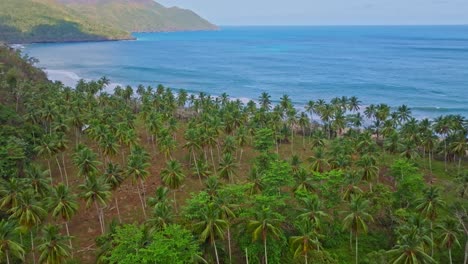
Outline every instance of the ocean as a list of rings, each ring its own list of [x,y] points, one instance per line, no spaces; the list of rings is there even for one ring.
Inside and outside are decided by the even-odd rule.
[[[150,85],[156,87],[159,83],[177,90],[182,88],[191,93],[205,92],[215,96],[226,92],[233,98],[244,100],[257,99],[262,92],[268,92],[275,103],[284,94],[288,94],[297,107],[303,107],[309,100],[328,99],[338,96],[357,96],[364,105],[384,103],[394,107],[404,104],[410,106],[415,116],[419,118],[451,114],[458,114],[468,117],[468,26],[274,26],[268,27],[223,27],[218,31],[155,33],[135,33],[136,41],[69,43],[33,44],[23,47],[26,53],[40,60],[39,66],[45,68],[50,78],[71,86],[79,79],[97,79],[105,75],[113,82],[109,89],[117,85]]]

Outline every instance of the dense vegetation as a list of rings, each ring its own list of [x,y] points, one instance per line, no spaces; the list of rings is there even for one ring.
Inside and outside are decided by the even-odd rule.
[[[91,41],[125,39],[132,39],[130,32],[141,31],[197,30],[204,29],[215,29],[216,27],[189,10],[184,10],[176,8],[166,8],[150,0],[145,1],[139,0],[127,1],[129,0],[109,1],[102,0],[86,1],[75,0],[71,1],[39,0],[1,0],[0,5],[0,41],[12,43],[49,42],[78,41]]]
[[[466,156],[467,148],[467,121],[462,116],[444,116],[431,120],[415,120],[407,106],[391,108],[383,103],[362,108],[358,98],[337,97],[328,102],[322,100],[310,101],[305,112],[298,112],[286,94],[275,106],[266,92],[257,101],[244,104],[227,96],[213,97],[206,94],[190,95],[182,90],[176,93],[166,87],[117,87],[112,95],[106,92],[107,78],[89,82],[82,81],[73,89],[45,81],[42,74],[30,65],[35,60],[24,58],[7,48],[0,48],[0,87],[2,102],[0,113],[0,261],[8,263],[63,263],[76,261],[83,263],[174,263],[466,263],[468,254],[466,196],[468,181]]]

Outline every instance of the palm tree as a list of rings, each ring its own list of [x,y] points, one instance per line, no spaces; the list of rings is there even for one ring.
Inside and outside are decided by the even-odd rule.
[[[390,263],[393,264],[434,264],[436,263],[433,258],[426,253],[424,249],[424,244],[430,239],[426,236],[421,236],[415,227],[410,230],[410,231],[400,237],[397,244],[393,249],[388,251],[388,255],[392,256]]]
[[[112,194],[111,195],[110,189],[111,189],[110,185],[106,183],[104,178],[98,177],[92,175],[85,180],[85,184],[80,185],[79,187],[82,191],[81,196],[85,201],[87,207],[94,203],[97,213],[99,221],[102,234],[106,233],[105,232],[104,216],[102,211],[102,207],[106,206]]]
[[[328,218],[329,216],[326,212],[322,210],[322,204],[317,195],[310,195],[300,200],[303,206],[301,210],[302,213],[298,216],[299,219],[306,220],[311,223],[313,227],[319,230],[321,229],[322,225],[322,221],[324,218]]]
[[[33,256],[32,255],[34,264],[36,260],[35,256],[35,252],[33,232],[33,228],[41,223],[47,214],[46,210],[43,207],[42,203],[39,202],[33,192],[29,190],[25,190],[27,191],[22,192],[18,200],[17,206],[13,207],[8,211],[11,215],[10,214],[10,219],[17,219],[20,226],[30,231],[31,241],[31,249]]]
[[[424,196],[416,201],[416,208],[422,216],[426,218],[430,221],[431,237],[432,242],[434,241],[433,236],[433,224],[435,220],[436,220],[438,216],[438,212],[440,209],[445,207],[445,202],[440,196],[439,190],[437,187],[431,186],[424,192]],[[431,252],[431,258],[434,253],[434,247],[432,243]]]
[[[83,145],[78,145],[78,146],[74,154],[72,159],[74,164],[78,169],[78,174],[81,176],[90,177],[88,176],[93,175],[98,172],[98,167],[101,163],[97,160],[97,155],[90,149],[87,146]]]
[[[18,201],[21,193],[24,189],[22,189],[26,187],[23,181],[15,177],[11,177],[7,180],[4,180],[0,179],[0,209],[7,210],[17,206],[18,205]]]
[[[270,101],[271,96],[266,92],[262,92],[262,93],[259,99],[260,106],[263,110],[268,111],[271,109],[271,99]]]
[[[457,236],[461,231],[459,224],[455,219],[449,218],[448,218],[436,227],[440,230],[440,234],[439,238],[440,242],[440,246],[447,249],[448,250],[449,258],[449,263],[452,264],[452,248],[455,246],[461,246]]]
[[[110,185],[111,189],[111,190],[115,192],[121,185],[125,179],[123,175],[123,170],[121,169],[119,164],[115,163],[109,162],[106,170],[104,174],[105,182]],[[117,195],[114,195],[114,198],[116,206],[117,214],[118,212],[119,223],[122,223],[120,212]]]
[[[48,202],[49,207],[52,211],[52,216],[56,218],[61,217],[65,224],[67,235],[70,239],[69,241],[70,249],[73,248],[71,239],[69,229],[68,223],[78,210],[77,196],[70,192],[69,188],[62,184],[59,184],[53,188],[52,194]]]
[[[58,226],[53,225],[49,225],[45,226],[43,230],[43,236],[41,240],[41,244],[39,244],[38,248],[41,253],[39,260],[40,263],[57,264],[65,263],[70,256],[70,252],[71,248],[67,245],[65,241],[71,238],[68,236],[64,236],[60,234]]]
[[[229,179],[230,184],[234,182],[233,176],[235,175],[235,171],[237,167],[237,165],[235,162],[233,155],[230,153],[225,153],[222,157],[222,159],[219,165],[219,171],[218,173],[220,177]]]
[[[451,130],[450,119],[449,117],[439,116],[441,117],[437,117],[434,121],[434,131],[439,134],[443,136],[444,146],[444,157],[445,171],[447,171],[447,137]]]
[[[309,252],[315,249],[319,251],[321,246],[320,242],[318,240],[320,236],[317,232],[317,230],[311,222],[307,221],[300,221],[298,224],[298,229],[301,234],[297,236],[293,236],[289,238],[291,248],[294,253],[294,257],[295,259],[302,256],[304,257],[304,263],[308,264],[309,255],[308,257]]]
[[[366,154],[365,153],[356,163],[356,165],[360,167],[362,172],[362,179],[368,182],[370,187],[370,191],[372,192],[372,184],[377,178],[378,180],[379,173],[379,169],[377,165],[376,167],[376,161],[374,157],[370,155]]]
[[[164,184],[168,186],[169,188],[173,190],[174,200],[174,206],[177,212],[176,194],[176,190],[179,189],[183,182],[185,178],[185,175],[183,174],[181,165],[178,161],[174,160],[171,160],[167,162],[166,166],[161,172],[161,178]]]
[[[368,213],[369,201],[364,199],[360,196],[353,196],[351,200],[349,211],[343,220],[343,227],[350,230],[350,245],[353,232],[355,235],[355,263],[358,264],[358,239],[359,231],[364,231],[362,232],[367,233],[367,222],[373,221],[373,217]]]
[[[450,144],[451,151],[457,155],[459,160],[458,165],[458,174],[460,174],[461,168],[462,158],[465,157],[468,150],[468,142],[466,132],[465,132],[455,135],[455,140]]]
[[[200,235],[200,240],[204,242],[208,240],[212,245],[215,251],[216,263],[218,264],[220,263],[216,244],[216,238],[223,239],[224,233],[228,226],[228,222],[220,217],[220,212],[213,203],[209,203],[203,210],[200,221],[193,224],[194,228]]]
[[[33,189],[36,194],[42,196],[40,197],[45,197],[49,192],[51,183],[49,178],[46,177],[50,174],[48,170],[43,170],[38,166],[34,164],[31,164],[26,170],[26,180],[30,185]]]
[[[145,202],[145,191],[144,182],[149,175],[149,171],[147,170],[150,165],[148,161],[149,160],[149,156],[146,151],[142,148],[138,146],[134,146],[131,151],[131,153],[128,158],[128,161],[126,170],[126,174],[132,178],[134,184],[135,182],[137,186],[137,191],[139,195],[140,200],[144,216],[146,219]]]
[[[25,251],[23,247],[20,243],[16,242],[16,236],[17,228],[13,221],[1,220],[0,223],[0,251],[6,258],[6,264],[10,264],[10,255],[14,256],[24,262]]]
[[[268,264],[268,260],[267,243],[268,235],[271,234],[271,237],[276,238],[280,236],[281,231],[279,227],[280,221],[278,218],[277,214],[272,211],[269,207],[263,207],[261,211],[256,211],[256,219],[248,222],[247,228],[252,234],[253,241],[257,241],[259,239],[263,240],[264,250],[265,264]]]

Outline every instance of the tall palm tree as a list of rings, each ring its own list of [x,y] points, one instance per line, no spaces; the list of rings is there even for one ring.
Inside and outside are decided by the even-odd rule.
[[[433,186],[431,186],[425,190],[423,197],[416,201],[416,208],[420,213],[423,217],[427,218],[430,222],[431,239],[434,243],[433,232],[433,224],[437,218],[439,210],[445,207],[445,202],[440,196],[440,192],[438,188]],[[434,247],[432,242],[431,252],[431,258],[434,253]]]
[[[18,201],[21,193],[24,189],[26,187],[24,181],[15,177],[11,177],[7,180],[0,179],[0,209],[7,210],[17,206],[18,205]]]
[[[307,221],[300,221],[298,224],[298,230],[300,233],[300,235],[290,237],[289,240],[291,249],[294,253],[294,258],[304,257],[305,264],[308,264],[309,257],[309,253],[314,250],[320,250],[321,244],[319,240],[320,235],[317,232],[317,230],[311,222]]]
[[[0,252],[5,256],[7,264],[11,264],[10,256],[12,255],[24,262],[25,250],[21,244],[16,241],[17,236],[16,231],[17,233],[17,227],[13,221],[1,220],[0,223]]]
[[[78,145],[78,146],[73,156],[72,160],[74,164],[78,169],[78,174],[81,176],[88,177],[97,173],[98,171],[98,167],[101,163],[97,160],[97,154],[92,151],[91,149],[84,145]]]
[[[70,255],[71,248],[65,242],[71,238],[61,235],[58,226],[53,225],[49,224],[44,227],[43,232],[43,236],[37,249],[40,251],[39,263],[57,264],[66,263]]]
[[[364,199],[360,196],[353,196],[351,200],[350,206],[346,216],[343,220],[343,227],[350,230],[350,242],[351,244],[351,239],[353,232],[355,235],[355,263],[358,264],[358,236],[360,231],[367,233],[367,222],[373,221],[372,215],[368,213],[369,205],[369,201]]]
[[[219,169],[218,173],[220,177],[229,179],[230,184],[234,182],[234,180],[233,176],[235,175],[235,171],[237,167],[237,165],[232,154],[230,153],[225,153],[222,157],[221,161],[219,165]]]
[[[49,177],[48,179],[49,171],[47,170],[43,170],[38,166],[34,164],[31,164],[26,170],[26,182],[31,185],[33,189],[36,194],[42,196],[40,197],[45,197],[49,192],[51,183]]]
[[[44,208],[42,203],[36,199],[36,195],[30,190],[25,190],[27,191],[22,192],[18,200],[17,206],[13,207],[8,211],[11,215],[10,214],[10,219],[17,219],[19,225],[25,229],[30,231],[31,241],[31,251],[33,255],[32,257],[34,263],[36,262],[35,253],[34,239],[33,234],[33,228],[40,224],[46,216],[48,214]]]
[[[418,229],[413,228],[408,232],[400,237],[397,244],[394,248],[388,251],[388,253],[391,257],[390,264],[435,264],[436,262],[433,258],[426,253],[424,249],[424,245],[429,239],[426,235],[421,236],[417,230]]]
[[[224,239],[224,233],[228,226],[228,222],[222,218],[220,212],[213,203],[209,203],[206,207],[202,209],[201,219],[193,225],[195,230],[199,233],[200,240],[204,242],[208,240],[208,242],[212,244],[215,252],[216,262],[218,264],[220,263],[216,243],[216,238]]]
[[[128,161],[126,170],[126,174],[132,178],[134,184],[135,182],[137,186],[137,191],[139,195],[140,200],[144,216],[146,219],[146,215],[145,206],[146,208],[145,199],[145,190],[144,183],[149,174],[148,167],[150,166],[149,161],[149,156],[147,152],[142,148],[138,146],[134,146],[131,151],[131,153],[128,158]]]
[[[356,163],[356,165],[361,168],[362,174],[362,179],[368,182],[370,187],[370,191],[372,192],[372,184],[377,178],[378,180],[379,173],[379,169],[377,165],[376,164],[376,160],[373,156],[366,154],[365,153]]]
[[[459,226],[459,223],[454,219],[448,218],[436,227],[440,230],[439,242],[440,240],[440,246],[448,250],[449,258],[449,263],[451,264],[453,263],[452,258],[452,248],[455,246],[461,246],[459,241],[457,237],[461,230]]]
[[[166,166],[161,172],[161,178],[164,184],[168,186],[169,188],[173,190],[174,200],[174,206],[177,212],[176,194],[176,190],[179,189],[183,182],[185,178],[185,176],[182,170],[182,166],[181,165],[178,161],[174,160],[171,160],[167,162]]]
[[[247,228],[252,234],[253,241],[257,241],[259,239],[263,240],[264,249],[264,253],[265,263],[268,264],[268,259],[267,244],[268,236],[275,238],[279,237],[281,232],[279,225],[280,223],[280,219],[278,219],[276,214],[268,207],[265,207],[261,210],[256,212],[256,218],[248,222]]]
[[[56,218],[59,217],[65,222],[65,224],[67,235],[70,239],[69,240],[70,249],[73,248],[71,239],[69,229],[68,223],[71,219],[78,211],[78,207],[77,196],[72,193],[68,187],[62,184],[59,184],[53,188],[52,194],[48,202],[48,206],[52,211],[52,216]]]
[[[110,185],[112,191],[116,192],[116,191],[121,185],[125,179],[123,173],[124,173],[119,164],[115,163],[109,162],[106,170],[104,174],[105,182]],[[115,202],[118,215],[119,223],[122,223],[120,212],[117,195],[114,195],[114,200]]]
[[[88,177],[85,181],[86,182],[78,187],[82,190],[81,194],[82,200],[83,198],[86,203],[87,208],[93,203],[96,209],[99,221],[102,234],[106,233],[105,232],[104,216],[102,211],[102,207],[106,206],[111,196],[112,195],[110,191],[111,187],[106,183],[104,178],[98,177],[93,175]]]
[[[301,199],[302,206],[301,213],[302,214],[299,214],[298,218],[310,222],[314,228],[320,230],[322,226],[322,220],[329,217],[329,216],[322,208],[322,204],[317,195],[311,195]]]

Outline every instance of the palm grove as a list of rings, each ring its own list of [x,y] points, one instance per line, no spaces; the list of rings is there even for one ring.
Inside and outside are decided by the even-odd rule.
[[[0,49],[1,126],[0,147],[0,261],[6,263],[294,263],[467,263],[468,255],[466,197],[468,182],[466,155],[468,149],[466,120],[462,116],[449,115],[433,119],[416,120],[407,106],[392,108],[384,104],[369,105],[363,108],[357,98],[337,97],[330,101],[312,100],[305,107],[305,112],[298,111],[286,94],[274,105],[267,92],[246,104],[229,98],[227,94],[215,97],[202,93],[195,95],[162,87],[117,87],[112,94],[105,92],[107,78],[88,82],[80,81],[74,89],[47,81],[43,73],[32,66],[35,61],[5,47]]]

